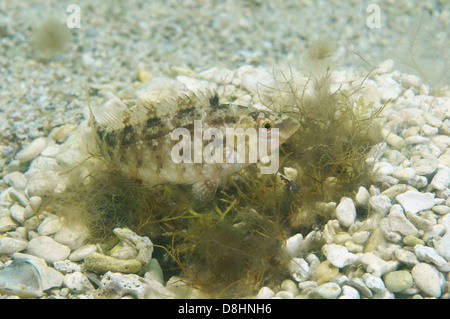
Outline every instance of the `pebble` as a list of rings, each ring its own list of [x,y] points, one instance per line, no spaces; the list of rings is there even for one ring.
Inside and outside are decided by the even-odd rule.
[[[368,273],[367,273],[363,275],[363,279],[365,284],[367,288],[371,289],[374,293],[381,293],[386,289],[385,284],[384,284],[382,279],[381,278]]]
[[[63,286],[69,288],[70,292],[78,294],[85,294],[90,292],[94,290],[94,287],[86,276],[82,273],[78,271],[75,271],[75,272],[64,275]]]
[[[412,252],[408,250],[404,249],[396,249],[394,253],[395,258],[401,262],[402,263],[410,267],[412,267],[417,264],[419,263],[419,262],[415,254]]]
[[[358,206],[367,207],[370,198],[370,194],[369,192],[364,186],[360,186],[356,195],[355,196],[355,202]]]
[[[357,277],[354,277],[347,282],[348,285],[353,287],[357,289],[359,293],[363,295],[364,297],[371,298],[373,297],[373,294],[371,290],[367,287],[362,279]]]
[[[72,261],[80,261],[90,254],[97,251],[97,246],[93,244],[89,244],[80,247],[74,250],[69,256],[69,260]]]
[[[376,276],[380,277],[386,272],[389,270],[389,264],[385,261],[372,253],[366,253],[359,255],[358,261],[365,267],[366,271]]]
[[[341,226],[345,227],[349,227],[350,226],[354,223],[356,216],[356,209],[352,199],[347,197],[343,197],[340,202],[338,206],[336,208],[336,217],[338,220]]]
[[[340,286],[338,284],[334,283],[324,283],[324,284],[317,286],[319,287],[314,288],[307,294],[308,298],[315,299],[337,299],[337,297],[341,294],[342,290]]]
[[[258,292],[255,298],[256,299],[269,299],[275,296],[275,293],[268,287],[262,287]]]
[[[390,187],[381,193],[381,195],[383,195],[388,196],[391,201],[398,195],[405,192],[407,189],[407,185],[403,184],[398,184]]]
[[[386,287],[389,291],[394,293],[401,292],[413,286],[413,279],[411,275],[408,271],[402,270],[398,270],[400,271],[395,271],[387,273],[384,277],[384,282],[386,286]]]
[[[72,262],[69,260],[66,260],[62,261],[57,261],[53,263],[53,267],[60,272],[64,274],[76,272],[76,271],[80,272],[82,269],[81,265],[77,263]]]
[[[418,245],[423,245],[424,243],[424,241],[419,238],[416,237],[411,235],[409,235],[403,238],[403,242],[406,246],[410,246],[415,247],[413,246],[420,244]]]
[[[39,236],[29,241],[27,248],[28,253],[35,256],[42,258],[47,262],[51,264],[56,261],[65,260],[69,256],[70,252],[70,248],[57,242],[53,238],[46,236]]]
[[[338,268],[342,268],[349,265],[354,263],[359,258],[354,254],[349,252],[347,248],[343,246],[335,244],[327,244],[322,247],[322,250],[328,261],[334,266]]]
[[[295,257],[300,253],[301,249],[301,244],[303,240],[303,236],[300,234],[296,234],[287,239],[285,247],[285,249],[289,256],[294,257]]]
[[[20,161],[21,163],[25,163],[30,161],[39,155],[46,146],[47,143],[45,138],[41,137],[34,140],[26,146],[16,155],[16,159]]]
[[[4,217],[0,217],[0,233],[1,233],[13,230],[18,226],[11,218],[10,216],[2,216]]]
[[[338,268],[333,265],[327,260],[322,262],[321,262],[316,269],[316,276],[317,280],[316,280],[319,285],[323,283],[327,282],[335,278],[339,275],[339,268]]]
[[[429,185],[434,189],[439,190],[443,190],[447,188],[449,186],[450,182],[450,173],[448,169],[439,169],[436,174],[433,178]]]
[[[441,294],[441,283],[438,272],[436,268],[426,263],[420,263],[412,268],[411,273],[413,279],[417,287],[423,292],[427,295],[433,297],[439,297]]]
[[[432,263],[439,267],[444,265],[448,262],[433,248],[419,244],[414,246],[414,251],[419,260]]]
[[[432,208],[432,209],[434,212],[440,215],[443,215],[450,214],[450,206],[444,205],[437,205]]]
[[[23,224],[25,220],[24,213],[25,213],[25,209],[23,206],[16,204],[15,204],[10,207],[10,212],[11,216],[14,220],[20,224]]]
[[[343,285],[342,288],[342,293],[339,297],[338,299],[360,299],[360,295],[358,291],[358,290],[353,287],[347,285]]]
[[[24,240],[6,237],[1,237],[0,240],[0,255],[7,255],[24,250],[27,246],[28,242]]]
[[[53,215],[49,215],[51,216],[46,217],[39,226],[38,225],[37,231],[40,236],[46,236],[51,235],[57,232],[61,229],[62,226],[59,218]]]
[[[447,233],[439,240],[435,242],[435,246],[439,255],[440,255],[448,261],[450,261],[450,233]]]
[[[27,185],[28,182],[26,177],[23,173],[18,171],[14,171],[4,176],[3,179],[6,183],[15,188],[19,190],[24,190]]]
[[[403,236],[412,235],[414,236],[418,234],[418,229],[408,220],[404,214],[401,205],[396,204],[391,207],[388,217],[389,224],[390,230],[398,232]]]
[[[391,206],[392,206],[391,201],[388,196],[384,195],[375,195],[375,196],[370,197],[368,205],[371,212],[371,213],[376,214],[380,216],[383,216],[387,214]]]
[[[393,176],[399,180],[399,181],[409,183],[416,175],[416,171],[414,170],[415,169],[410,167],[406,167],[404,168],[396,169],[392,175]]]
[[[423,193],[415,191],[408,191],[404,193],[396,196],[396,200],[400,203],[405,211],[415,214],[420,211],[432,208],[435,204],[434,198],[434,194],[430,193]]]
[[[300,282],[307,280],[310,276],[309,271],[309,266],[307,262],[303,258],[295,257],[297,258],[292,258],[290,262],[289,263],[289,270],[291,274],[295,281]]]
[[[86,227],[82,225],[78,224],[74,224],[69,226],[63,227],[54,235],[54,240],[62,244],[67,245],[71,249],[75,249],[80,247],[88,237],[88,232]]]
[[[439,162],[438,159],[425,158],[414,161],[411,161],[411,166],[415,171],[417,175],[428,175],[432,174],[436,171]]]

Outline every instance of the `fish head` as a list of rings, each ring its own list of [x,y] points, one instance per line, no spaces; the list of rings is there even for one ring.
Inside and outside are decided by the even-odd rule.
[[[298,129],[300,124],[297,120],[283,113],[268,111],[258,111],[251,114],[254,119],[256,128],[259,133],[259,138],[269,142],[275,137],[278,137],[278,144],[280,145],[287,141]]]

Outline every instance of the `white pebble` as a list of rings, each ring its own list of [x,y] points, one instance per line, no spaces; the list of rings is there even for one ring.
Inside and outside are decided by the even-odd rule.
[[[68,274],[66,274],[63,281],[63,286],[67,287],[73,293],[81,294],[84,293],[89,293],[89,292],[94,290],[94,288],[87,277],[82,273],[78,271]]]
[[[360,295],[357,289],[347,285],[343,285],[345,286],[342,286],[342,293],[338,299],[360,299]]]
[[[390,212],[388,216],[390,230],[398,232],[403,236],[412,235],[414,236],[418,234],[418,229],[408,220],[404,214],[401,205],[396,204],[391,207]]]
[[[439,169],[434,177],[430,183],[430,186],[437,190],[443,190],[447,188],[449,186],[450,182],[450,174],[449,170],[445,169]]]
[[[367,272],[371,273],[375,276],[381,277],[383,274],[389,270],[389,265],[387,262],[371,253],[365,253],[359,256],[359,261],[365,268]]]
[[[28,243],[27,250],[29,254],[42,258],[48,263],[52,263],[56,261],[64,260],[68,257],[70,253],[70,248],[57,242],[53,238],[46,236],[40,236],[35,238],[34,238]]]
[[[396,200],[400,203],[405,211],[415,214],[416,213],[423,210],[430,209],[435,205],[434,194],[430,193],[424,193],[413,191],[408,191],[404,193],[396,196]]]
[[[8,174],[3,177],[3,180],[11,186],[19,190],[23,190],[26,186],[28,181],[26,177],[22,172],[16,171]]]
[[[357,193],[355,197],[355,201],[358,206],[367,207],[370,198],[370,194],[369,192],[364,186],[360,186]]]
[[[20,224],[23,224],[25,220],[24,214],[25,210],[26,209],[22,206],[17,204],[15,204],[10,207],[10,213],[12,218]]]
[[[36,139],[29,144],[16,155],[16,159],[20,161],[21,163],[25,163],[28,162],[38,156],[46,146],[46,139],[42,137]]]
[[[434,248],[425,246],[423,245],[418,244],[414,246],[414,251],[419,260],[429,262],[434,264],[437,266],[442,266],[446,264],[447,263],[445,259],[441,256],[438,253]]]
[[[51,216],[46,217],[39,226],[38,225],[37,231],[40,236],[47,236],[53,234],[57,232],[61,229],[62,226],[60,221],[59,218],[53,215],[49,215]]]
[[[416,176],[416,173],[414,169],[410,167],[405,167],[407,168],[403,168],[395,169],[392,176],[404,182],[408,182]]]
[[[97,249],[96,245],[92,244],[87,244],[89,245],[85,245],[78,248],[71,253],[69,257],[69,260],[74,261],[78,261],[82,260],[87,256],[92,253],[97,251]]]
[[[301,248],[301,244],[303,240],[303,236],[300,234],[296,234],[287,239],[285,247],[286,252],[292,257],[296,257],[299,252],[300,252]]]
[[[81,246],[85,240],[88,236],[87,228],[82,225],[75,224],[65,227],[61,228],[54,236],[54,240],[62,244],[67,245],[71,249],[75,249]]]
[[[442,237],[439,241],[435,242],[435,246],[439,254],[443,257],[448,261],[450,261],[450,233],[448,233]]]
[[[276,295],[275,294],[269,287],[262,287],[259,291],[255,298],[256,299],[267,299],[271,298]]]
[[[386,215],[390,208],[392,206],[391,201],[388,196],[384,195],[374,195],[376,196],[372,196],[369,200],[369,207],[371,211],[371,213],[376,214],[380,216],[382,216]]]
[[[434,297],[439,297],[441,294],[441,284],[438,271],[432,266],[426,263],[420,263],[412,268],[411,274],[417,287],[423,292],[429,296]]]
[[[408,250],[402,249],[398,249],[394,251],[394,255],[397,260],[406,265],[411,267],[419,263],[418,259],[417,258],[414,253]]]
[[[350,226],[354,223],[356,216],[356,209],[354,204],[351,198],[345,197],[343,197],[340,202],[338,206],[336,208],[336,217],[338,220],[341,226],[345,227],[349,227]]]
[[[433,174],[436,170],[438,166],[439,162],[437,158],[436,159],[432,158],[422,158],[424,159],[412,160],[411,163],[411,167],[415,169],[417,175],[426,175]]]
[[[358,259],[355,254],[349,252],[347,248],[343,246],[335,244],[327,244],[322,247],[323,252],[326,256],[328,261],[334,266],[338,268],[342,268],[349,265],[354,263]]]
[[[6,254],[4,255],[6,255],[10,254],[24,250],[27,246],[28,242],[24,240],[13,238],[6,237],[2,237],[1,239],[0,237],[0,255]]]
[[[386,288],[382,279],[381,278],[368,273],[367,273],[363,275],[364,284],[365,283],[367,287],[376,293],[382,293]]]
[[[390,163],[386,162],[376,162],[373,167],[373,173],[377,174],[386,175],[392,175],[393,171],[394,171],[393,167]]]
[[[291,274],[292,278],[294,278],[295,281],[300,282],[304,281],[308,279],[310,275],[309,272],[309,266],[307,262],[302,258],[292,258],[290,262],[289,263],[289,270]]]
[[[308,297],[310,298],[317,299],[335,299],[341,294],[342,290],[338,284],[334,283],[325,283],[313,289],[308,293]]]

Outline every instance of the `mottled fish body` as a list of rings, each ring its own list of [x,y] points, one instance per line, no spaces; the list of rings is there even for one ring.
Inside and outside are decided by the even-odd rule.
[[[219,180],[251,164],[248,160],[242,163],[226,161],[230,151],[226,146],[226,135],[227,129],[241,129],[246,130],[253,127],[258,133],[259,128],[267,129],[278,128],[280,145],[298,129],[298,122],[284,114],[273,112],[257,110],[253,108],[231,104],[219,104],[219,99],[216,93],[206,90],[201,93],[191,93],[168,101],[160,102],[155,105],[137,105],[130,109],[118,100],[106,106],[94,115],[91,110],[91,116],[95,135],[99,150],[111,169],[135,181],[150,185],[171,184],[184,184],[205,183],[210,188],[216,188]],[[193,160],[201,158],[205,148],[213,139],[201,139],[201,148],[198,144],[192,143],[191,161],[178,163],[174,160],[172,152],[174,148],[181,141],[173,138],[173,130],[181,128],[193,138],[197,131],[199,122],[204,133],[208,128],[213,128],[222,132],[224,145],[223,150],[224,161],[220,163],[203,161],[199,162]],[[238,143],[233,143],[236,149]],[[246,144],[247,155],[249,150]]]

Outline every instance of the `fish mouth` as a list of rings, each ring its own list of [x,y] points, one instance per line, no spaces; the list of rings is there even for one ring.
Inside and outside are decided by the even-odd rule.
[[[279,125],[278,123],[279,135],[279,143],[281,144],[285,142],[288,139],[298,130],[300,125],[299,121],[293,118],[287,117],[289,118],[284,119]]]

